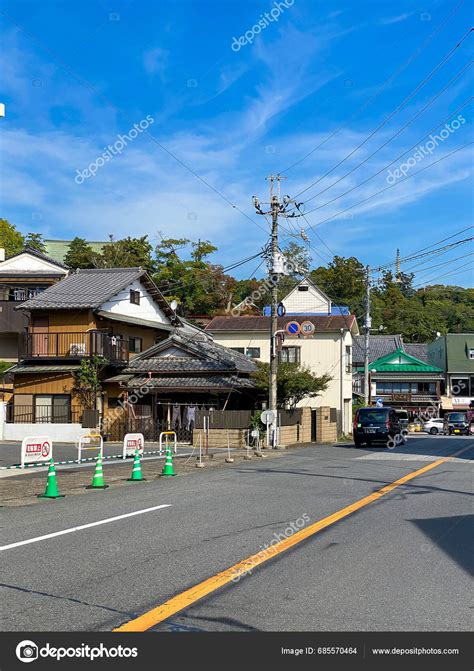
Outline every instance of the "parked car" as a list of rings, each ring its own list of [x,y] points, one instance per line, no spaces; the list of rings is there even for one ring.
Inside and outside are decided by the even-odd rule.
[[[423,424],[423,431],[428,433],[432,435],[443,433],[444,419],[442,418],[431,418]]]
[[[353,437],[356,448],[364,444],[369,445],[376,442],[383,442],[387,443],[391,439],[395,444],[399,442],[403,444],[407,441],[404,433],[402,433],[402,426],[399,417],[393,408],[389,407],[366,407],[358,409],[354,418],[353,429]]]
[[[395,411],[398,416],[402,430],[405,434],[408,433],[409,416],[407,411],[402,409],[396,409]]]
[[[444,435],[469,435],[469,425],[466,413],[458,412],[452,412],[446,414],[444,418],[443,431]]]

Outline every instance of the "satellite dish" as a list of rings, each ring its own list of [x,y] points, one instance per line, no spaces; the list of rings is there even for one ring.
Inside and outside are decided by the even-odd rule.
[[[178,305],[178,304],[176,300],[172,300],[172,302],[170,304],[171,309],[175,312]]]

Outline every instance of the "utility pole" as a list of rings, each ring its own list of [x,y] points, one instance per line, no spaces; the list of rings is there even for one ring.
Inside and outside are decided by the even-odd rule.
[[[270,207],[268,211],[262,210],[259,200],[254,196],[253,202],[258,214],[263,215],[271,215],[272,220],[269,271],[271,291],[270,342],[269,400],[269,410],[274,411],[274,419],[269,427],[271,432],[271,444],[273,448],[277,448],[277,389],[278,357],[276,340],[278,329],[278,286],[279,276],[285,273],[278,243],[278,218],[280,214],[285,215],[286,206],[291,202],[289,198],[284,197],[281,204],[280,199],[280,181],[285,178],[278,174],[267,177],[270,184]],[[274,185],[275,181],[278,186],[276,195],[274,191]]]
[[[366,266],[366,285],[365,318],[365,340],[364,363],[364,397],[365,405],[368,406],[370,397],[370,383],[369,366],[370,344],[370,331],[371,325],[370,304],[371,300],[370,291],[370,266]]]

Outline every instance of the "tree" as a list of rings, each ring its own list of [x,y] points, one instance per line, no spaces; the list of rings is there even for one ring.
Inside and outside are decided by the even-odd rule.
[[[43,254],[47,253],[46,252],[46,246],[43,240],[42,234],[38,233],[28,233],[25,239],[24,244],[25,247],[29,247]]]
[[[365,291],[365,270],[364,266],[357,258],[353,257],[346,258],[336,255],[326,268],[321,266],[311,272],[310,276],[313,282],[329,296],[336,304],[349,306],[351,312],[358,315],[362,314],[364,309]]]
[[[110,241],[103,247],[101,254],[94,254],[94,263],[96,267],[107,268],[132,267],[142,267],[150,272],[154,269],[154,263],[151,255],[153,248],[149,241],[147,235],[137,238],[128,237],[120,240],[115,240],[111,234],[109,237]]]
[[[0,219],[0,247],[5,249],[6,258],[19,253],[23,250],[24,244],[24,236],[18,231],[14,225],[9,223],[6,219]]]
[[[288,407],[292,410],[302,399],[316,397],[326,390],[329,383],[332,379],[330,375],[326,374],[319,376],[314,375],[308,367],[293,363],[280,363],[278,367],[277,382],[277,402],[279,407]],[[257,362],[258,368],[253,376],[259,389],[268,393],[269,387],[269,364],[265,363]]]
[[[85,239],[76,236],[69,245],[68,250],[64,258],[64,263],[73,269],[81,268],[82,269],[87,269],[95,267],[95,255],[91,246],[87,243]]]
[[[80,369],[74,373],[74,382],[73,389],[79,400],[83,409],[95,409],[98,395],[102,389],[100,377],[100,372],[107,364],[107,360],[98,356],[93,357],[81,360]]]

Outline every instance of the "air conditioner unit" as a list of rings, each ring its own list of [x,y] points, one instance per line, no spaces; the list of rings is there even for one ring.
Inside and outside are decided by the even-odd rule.
[[[75,356],[81,355],[82,354],[86,354],[86,347],[85,343],[72,343],[70,347],[69,354]]]

